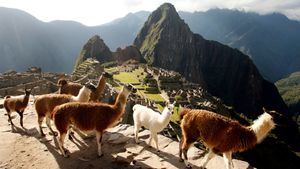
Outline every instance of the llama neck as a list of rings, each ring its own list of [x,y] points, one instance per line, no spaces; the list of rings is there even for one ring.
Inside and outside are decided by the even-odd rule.
[[[114,106],[116,109],[118,113],[122,114],[124,111],[126,106],[126,102],[129,95],[129,93],[123,91],[125,90],[123,88],[122,92],[118,93],[120,94],[118,95],[116,100]]]
[[[275,124],[272,119],[272,117],[271,115],[267,113],[263,113],[258,119],[254,121],[253,126],[252,124],[250,128],[251,128],[254,132],[257,138],[257,143],[260,143],[267,135],[275,126]]]
[[[106,79],[103,75],[101,75],[98,82],[96,90],[96,94],[99,95],[101,94],[105,87]]]
[[[169,122],[171,117],[171,112],[166,106],[161,114],[159,121],[164,128]]]
[[[81,88],[77,96],[75,97],[76,96],[72,96],[72,100],[74,101],[83,102],[87,102],[89,100],[91,91],[85,87],[84,87],[82,88]]]
[[[25,95],[23,99],[23,103],[27,105],[28,104],[30,95]]]

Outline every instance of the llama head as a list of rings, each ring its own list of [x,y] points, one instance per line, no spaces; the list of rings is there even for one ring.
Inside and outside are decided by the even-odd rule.
[[[113,76],[114,75],[104,71],[102,74],[103,77],[108,78],[112,78]]]
[[[136,87],[135,89],[134,86],[131,84],[125,84],[123,87],[123,91],[128,94],[132,92],[132,93],[136,93],[137,91]]]
[[[68,83],[66,79],[59,79],[57,85],[61,87],[62,86],[66,85]]]
[[[94,92],[98,89],[90,82],[87,83],[83,86],[85,87],[91,91],[92,92]]]
[[[268,114],[271,112],[264,109],[264,111],[268,111],[259,116],[257,120],[255,120],[251,126],[252,129],[256,135],[257,139],[257,142],[260,143],[267,135],[271,130],[275,128],[275,124],[273,120],[273,118],[271,114]]]
[[[168,104],[168,109],[171,111],[174,109],[176,102],[175,100],[172,104]]]
[[[25,89],[25,95],[28,96],[30,95],[31,91],[31,89]]]

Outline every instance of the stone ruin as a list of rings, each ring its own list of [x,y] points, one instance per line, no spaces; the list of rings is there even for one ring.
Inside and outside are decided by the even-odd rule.
[[[68,75],[57,73],[52,73],[42,72],[41,68],[33,67],[27,69],[27,71],[23,72],[10,71],[9,73],[7,72],[0,75],[0,97],[3,97],[7,95],[19,95],[24,93],[24,88],[28,88],[32,89],[32,94],[36,95],[50,93],[57,91],[58,87],[57,88],[56,84],[59,78],[63,77],[67,77]]]
[[[72,81],[74,81],[82,78],[87,76],[87,77],[91,79],[95,79],[95,78],[99,77],[104,70],[103,66],[101,66],[101,64],[97,59],[93,58],[89,58],[87,59],[79,65],[76,68],[73,72],[71,78]]]

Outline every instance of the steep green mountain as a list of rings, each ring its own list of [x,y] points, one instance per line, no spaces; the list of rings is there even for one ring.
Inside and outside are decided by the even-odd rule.
[[[256,117],[258,113],[262,110],[262,105],[283,112],[287,111],[286,106],[280,96],[275,86],[262,78],[260,74],[250,58],[239,51],[214,41],[205,40],[202,36],[193,33],[188,26],[179,16],[174,7],[170,4],[166,3],[153,12],[149,17],[134,42],[141,52],[144,57],[151,65],[177,71],[183,75],[189,80],[203,85],[210,93],[223,99],[226,104],[236,107],[236,111],[248,113],[249,116]]]
[[[274,85],[263,78],[250,58],[241,52],[228,46],[219,43],[215,41],[206,40],[201,36],[192,32],[184,21],[180,18],[173,5],[165,3],[153,12],[143,26],[134,42],[134,43],[140,50],[147,62],[153,66],[160,67],[165,69],[178,71],[190,81],[200,83],[209,93],[222,99],[225,104],[232,106],[237,112],[241,112],[247,117],[253,119],[257,117],[261,112],[263,106],[270,109],[276,110],[280,113],[274,116],[275,121],[279,126],[274,130],[275,138],[270,138],[257,148],[243,154],[242,156],[259,168],[280,168],[284,167],[291,168],[295,168],[291,163],[297,164],[299,166],[298,162],[299,158],[289,150],[288,145],[292,147],[294,151],[299,151],[299,132],[296,124],[291,118],[288,113],[287,108]],[[275,159],[282,159],[281,163],[273,162]],[[275,150],[269,148],[274,146],[279,148]],[[261,161],[262,157],[264,162]]]
[[[190,27],[193,32],[201,34],[205,39],[214,40],[238,49],[250,56],[264,77],[272,81],[276,81],[293,72],[300,70],[300,22],[296,21],[290,20],[284,15],[276,13],[264,15],[260,15],[255,13],[248,13],[235,10],[218,9],[215,9],[204,12],[196,12],[192,13],[186,12],[180,12],[180,15]]]
[[[101,62],[112,61],[112,53],[101,38],[97,35],[94,36],[88,40],[88,41],[83,47],[79,55],[76,60],[75,67],[75,68],[88,58],[94,58]]]
[[[278,89],[280,94],[284,100],[286,104],[287,104],[291,111],[300,113],[300,72],[296,72],[294,73],[293,73],[287,77],[278,81],[275,83]]]

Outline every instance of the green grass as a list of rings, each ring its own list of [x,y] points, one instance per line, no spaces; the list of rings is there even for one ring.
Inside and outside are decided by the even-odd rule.
[[[147,98],[156,102],[164,102],[165,101],[160,94],[154,94],[148,93],[144,93]]]
[[[113,77],[116,80],[123,83],[130,83],[134,85],[134,87],[138,89],[140,91],[136,94],[142,95],[140,96],[145,97],[157,103],[165,101],[161,95],[159,94],[161,93],[154,93],[146,92],[146,89],[149,87],[145,85],[143,85],[139,82],[141,81],[146,77],[146,73],[144,72],[143,68],[139,68],[131,72],[121,72]],[[110,72],[115,71],[115,72],[119,70],[120,69],[115,67],[113,68],[106,69],[106,71]],[[121,89],[121,87],[119,87],[116,89]]]
[[[113,73],[118,71],[119,70],[118,67],[113,67],[109,68],[105,68],[105,71],[109,73]]]
[[[180,121],[179,106],[175,106],[173,112],[172,116],[171,117],[171,121],[177,124],[178,124],[179,120]]]
[[[139,83],[139,81],[135,75],[134,77],[132,73],[124,72],[119,73],[121,74],[115,75],[114,74],[114,79],[118,80],[123,83]]]

